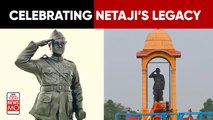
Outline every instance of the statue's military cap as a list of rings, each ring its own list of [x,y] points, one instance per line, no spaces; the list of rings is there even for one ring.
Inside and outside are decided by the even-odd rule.
[[[51,33],[50,38],[51,39],[60,39],[64,40],[65,39],[64,35],[60,32],[56,30],[55,30]]]
[[[60,39],[58,40],[65,41],[65,39],[64,35],[60,32],[56,30],[54,30],[51,34],[49,38],[55,40]],[[48,46],[49,44],[49,48],[50,46],[52,42],[53,41],[49,42]]]

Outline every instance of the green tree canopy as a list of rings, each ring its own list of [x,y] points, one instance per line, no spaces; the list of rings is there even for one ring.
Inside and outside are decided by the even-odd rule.
[[[213,101],[210,97],[209,100],[208,98],[206,102],[204,102],[203,106],[204,104],[204,108],[203,108],[199,111],[204,112],[212,112],[213,110]]]
[[[210,98],[209,98],[206,100],[207,101],[203,103],[203,105],[204,107],[199,111],[204,112],[213,112],[213,100]],[[207,120],[207,116],[205,115],[203,115],[203,120]],[[213,115],[211,115],[210,118],[212,120],[213,119]],[[198,116],[197,119],[200,120],[200,116]]]
[[[107,100],[106,102],[105,100],[104,107],[104,120],[114,120],[116,112],[117,113],[125,113],[129,110],[131,111],[129,112],[136,113],[136,112],[131,110],[131,108],[126,107],[122,105],[119,103],[117,103],[112,100]]]

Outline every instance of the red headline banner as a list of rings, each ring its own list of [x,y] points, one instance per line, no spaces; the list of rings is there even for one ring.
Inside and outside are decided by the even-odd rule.
[[[213,17],[212,15],[213,9],[211,0],[204,0],[206,1],[200,0],[115,0],[94,0],[94,28],[213,28]]]

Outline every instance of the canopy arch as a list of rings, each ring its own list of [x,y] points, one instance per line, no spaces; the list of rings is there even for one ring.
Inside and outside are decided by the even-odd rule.
[[[155,58],[162,58],[166,59],[169,63],[171,67],[171,91],[170,89],[171,97],[171,107],[173,110],[173,112],[177,112],[176,101],[176,58],[182,57],[181,56],[181,52],[175,50],[170,37],[168,33],[163,30],[159,29],[157,29],[153,31],[147,36],[145,44],[143,50],[136,53],[137,58],[141,58],[142,78],[142,113],[148,113],[147,98],[147,66],[150,61]]]

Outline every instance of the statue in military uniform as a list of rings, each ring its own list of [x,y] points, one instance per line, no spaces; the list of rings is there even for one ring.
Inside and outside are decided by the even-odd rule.
[[[86,117],[86,113],[83,109],[82,104],[83,99],[82,94],[82,90],[77,69],[75,63],[71,61],[64,59],[62,56],[64,52],[66,43],[65,38],[61,32],[54,30],[51,35],[49,40],[44,40],[37,42],[31,41],[27,47],[20,54],[15,62],[16,66],[23,70],[34,74],[37,78],[40,85],[40,91],[37,96],[36,100],[32,108],[29,113],[34,116],[38,120],[73,120],[73,114],[75,111],[75,116],[77,120],[81,120]],[[37,60],[32,60],[31,58],[36,52],[38,48],[48,44],[53,55],[49,57],[45,55]]]
[[[154,98],[154,102],[157,101],[157,102],[162,101],[163,101],[163,91],[165,87],[165,82],[164,75],[160,74],[160,70],[159,68],[155,68],[157,69],[151,73],[149,77],[149,78],[153,78],[154,80],[153,90]]]

